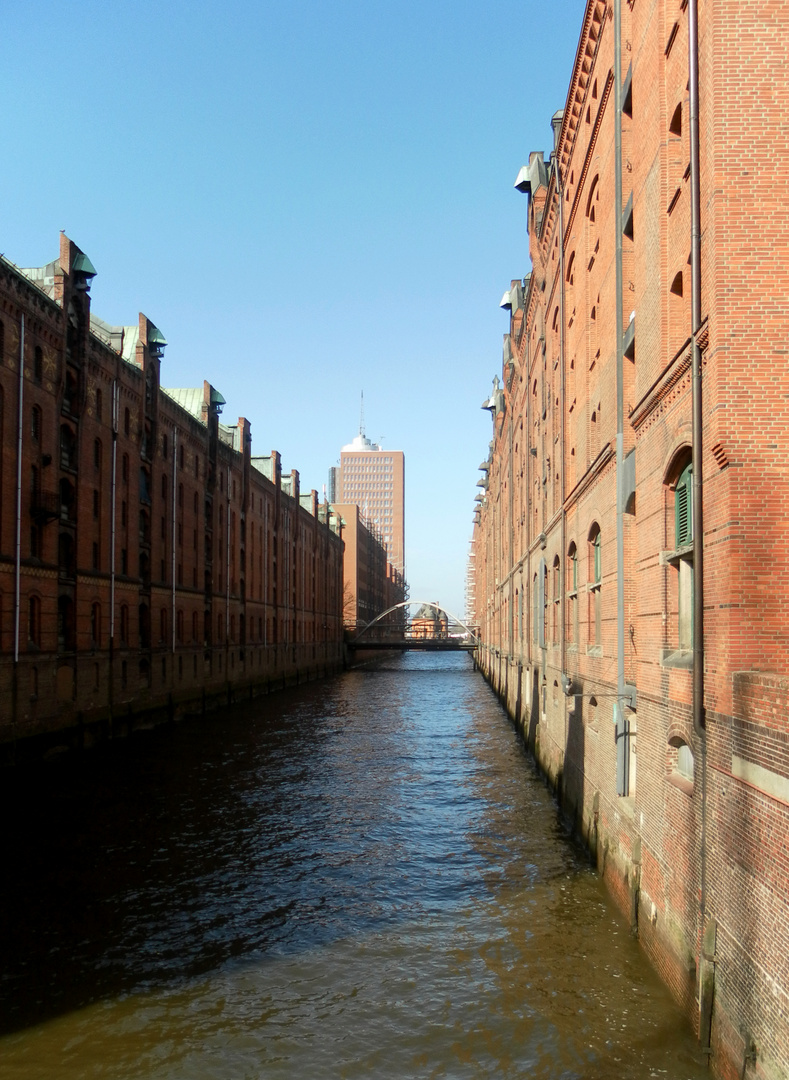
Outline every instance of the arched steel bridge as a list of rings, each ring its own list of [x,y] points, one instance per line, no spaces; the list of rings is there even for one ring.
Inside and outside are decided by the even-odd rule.
[[[365,650],[472,651],[476,649],[478,640],[475,630],[454,614],[435,601],[408,600],[392,606],[365,625],[345,626],[345,646],[352,650]],[[407,622],[400,625],[384,624],[383,620],[394,612],[417,605],[431,608],[447,617],[447,630],[421,626],[415,628]]]

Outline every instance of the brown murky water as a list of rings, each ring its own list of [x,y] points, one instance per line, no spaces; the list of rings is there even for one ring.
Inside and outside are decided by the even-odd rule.
[[[705,1076],[693,1038],[579,850],[565,835],[550,794],[532,768],[510,723],[464,655],[413,655],[269,698],[250,710],[156,731],[38,772],[2,777],[0,859],[0,1072],[5,1080],[40,1078],[339,1078],[400,1077],[693,1078]]]

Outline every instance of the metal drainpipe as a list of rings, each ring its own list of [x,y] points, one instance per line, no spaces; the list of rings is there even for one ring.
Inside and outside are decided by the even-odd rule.
[[[230,624],[230,540],[231,533],[230,529],[231,497],[231,471],[228,466],[226,473],[226,593],[226,614],[225,623],[226,659],[225,672],[226,678],[229,682],[229,675],[227,662],[229,658],[230,638],[229,640]]]
[[[696,732],[701,733],[705,727],[704,704],[704,653],[703,642],[704,620],[703,585],[702,414],[702,381],[701,359],[698,338],[701,322],[700,203],[698,0],[690,0],[688,12],[690,145],[691,227],[692,406],[692,466],[693,488],[692,520],[694,549],[693,554],[693,725]]]
[[[112,444],[111,467],[111,524],[110,547],[110,616],[109,661],[110,674],[109,683],[109,697],[110,715],[112,715],[113,704],[114,666],[115,593],[116,577],[115,563],[116,543],[116,528],[117,464],[118,410],[119,393],[117,379],[114,379],[112,389]]]
[[[624,615],[624,514],[623,483],[624,382],[623,361],[624,340],[623,323],[623,254],[622,211],[622,147],[621,0],[614,0],[614,35],[615,177],[615,248],[616,282],[616,552],[617,578],[617,705],[622,710],[625,691]],[[625,779],[628,772],[628,757],[625,753]]]
[[[514,481],[513,456],[513,448],[514,442],[512,401],[510,397],[509,418],[509,454],[508,477],[509,499],[509,565],[508,576],[509,580],[508,593],[508,645],[509,663],[514,657],[513,622],[515,614],[513,599],[514,571],[514,523],[513,519],[514,507],[513,485]]]
[[[527,600],[525,605],[526,621],[527,661],[529,669],[529,680],[531,688],[532,641],[532,609],[533,603],[531,565],[531,513],[532,509],[531,464],[532,455],[531,451],[532,429],[531,404],[531,370],[530,365],[528,324],[526,322],[527,311],[524,307],[524,317],[526,340],[526,362],[527,382],[526,415],[527,430],[526,439],[526,535],[525,539],[526,545]]]
[[[703,545],[702,458],[702,382],[701,358],[698,338],[701,322],[701,265],[699,93],[698,0],[689,0],[688,17],[691,221],[691,292],[692,426],[692,466],[693,488],[692,513],[693,541],[693,672],[692,705],[693,727],[701,742],[701,802],[699,920],[703,931],[706,914],[707,873],[706,829],[707,823],[707,744],[704,736],[706,724],[704,709],[704,662]],[[699,1035],[704,1048],[709,1051],[711,1043],[711,1007],[708,1027],[706,1015],[701,1017]],[[714,966],[708,972],[707,995],[714,995]]]
[[[18,671],[20,634],[21,551],[22,480],[23,427],[24,423],[23,405],[24,393],[24,357],[25,331],[24,312],[20,317],[20,346],[19,369],[18,404],[17,474],[16,495],[15,552],[15,588],[14,611],[14,713],[16,717],[18,691]]]
[[[562,675],[566,675],[566,583],[565,579],[566,561],[565,463],[565,422],[566,400],[565,347],[565,278],[563,202],[564,196],[558,154],[558,131],[554,146],[555,162],[556,188],[559,206],[559,261],[560,289],[559,293],[560,311],[559,319],[560,333],[559,341],[560,355],[560,496],[561,503],[560,536],[559,594],[560,600],[560,666]]]
[[[172,501],[171,576],[171,653],[175,655],[176,645],[176,540],[177,518],[177,428],[174,424],[172,431],[173,451]]]

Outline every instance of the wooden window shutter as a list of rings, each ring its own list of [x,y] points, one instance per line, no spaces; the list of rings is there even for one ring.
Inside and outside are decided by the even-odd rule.
[[[692,465],[689,464],[682,473],[676,487],[675,496],[675,547],[681,547],[688,544],[692,541]]]

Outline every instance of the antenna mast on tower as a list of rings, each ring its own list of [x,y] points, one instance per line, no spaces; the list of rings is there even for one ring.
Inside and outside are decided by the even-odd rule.
[[[365,437],[364,412],[364,408],[363,389],[361,392],[360,420],[359,432],[360,436]]]

